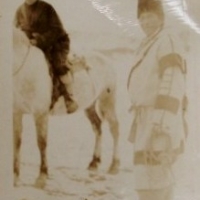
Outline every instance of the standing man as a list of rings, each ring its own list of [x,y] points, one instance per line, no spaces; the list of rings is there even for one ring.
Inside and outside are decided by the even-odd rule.
[[[174,176],[173,177],[172,166],[177,160],[178,156],[183,153],[186,134],[186,124],[184,119],[184,115],[186,107],[185,86],[185,75],[186,75],[183,45],[175,35],[167,31],[164,26],[165,17],[161,0],[138,0],[138,18],[141,28],[145,34],[145,38],[136,52],[136,64],[132,67],[128,81],[128,90],[132,104],[132,108],[134,115],[133,123],[129,140],[134,143],[134,158],[135,188],[138,194],[140,200],[172,200],[173,196]]]
[[[31,44],[40,48],[44,53],[49,63],[50,67],[50,71],[53,81],[53,89],[51,109],[60,96],[64,97],[67,110],[68,113],[71,113],[77,110],[78,106],[73,100],[70,95],[66,89],[67,83],[67,76],[69,72],[69,69],[67,65],[67,58],[70,48],[70,41],[68,35],[64,29],[60,19],[54,8],[49,4],[43,1],[39,0],[26,0],[18,9],[16,13],[15,20],[15,25],[23,30],[26,34],[29,39]]]

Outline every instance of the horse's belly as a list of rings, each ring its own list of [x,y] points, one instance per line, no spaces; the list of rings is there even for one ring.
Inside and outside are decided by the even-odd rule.
[[[80,70],[82,71],[75,72],[74,75],[74,80],[72,86],[72,90],[73,96],[76,102],[78,103],[79,107],[79,108],[83,109],[89,107],[93,102],[96,97],[96,92],[97,92],[92,79],[89,73],[85,70]]]
[[[80,110],[85,109],[92,105],[92,104],[102,93],[105,89],[113,87],[115,83],[115,77],[113,77],[114,74],[112,70],[108,69],[109,70],[106,70],[103,67],[99,68],[93,68],[88,71],[86,70],[79,70],[74,72],[73,75],[73,82],[71,85],[70,91],[73,95],[74,100],[76,101],[79,107]],[[56,103],[52,112],[52,114],[60,115],[61,114],[65,114],[65,109],[64,99],[60,98],[57,103]]]
[[[74,74],[74,80],[72,86],[72,92],[75,100],[78,104],[80,108],[86,108],[90,106],[106,88],[112,86],[115,80],[114,74],[111,68],[106,67],[102,66],[96,66],[94,67],[93,67],[88,70],[84,70],[76,71]]]

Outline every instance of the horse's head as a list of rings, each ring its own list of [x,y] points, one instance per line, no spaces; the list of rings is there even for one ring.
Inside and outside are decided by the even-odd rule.
[[[19,28],[13,27],[13,45],[14,49],[19,48],[23,46],[28,46],[30,43],[28,38],[24,32]]]

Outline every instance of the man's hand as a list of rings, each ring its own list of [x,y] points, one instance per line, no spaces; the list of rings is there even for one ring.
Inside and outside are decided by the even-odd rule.
[[[37,38],[41,37],[41,34],[34,32],[33,34],[32,32],[32,36],[37,39]]]
[[[26,31],[30,30],[30,28],[28,24],[23,20],[22,21],[21,20],[19,24],[20,28],[24,31]]]
[[[73,81],[73,77],[71,73],[72,72],[68,72],[68,73],[60,77],[60,79],[62,82],[63,83],[66,85],[70,85]]]
[[[36,46],[37,44],[37,40],[35,39],[31,39],[30,42],[33,46]]]

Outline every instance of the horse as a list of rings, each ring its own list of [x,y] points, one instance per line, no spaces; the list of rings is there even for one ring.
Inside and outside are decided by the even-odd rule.
[[[49,67],[44,54],[40,49],[35,46],[30,45],[29,39],[27,37],[24,32],[17,28],[13,28],[13,51],[14,55],[13,72],[13,107],[14,159],[14,184],[17,185],[19,180],[20,170],[20,151],[22,131],[22,122],[23,114],[29,114],[33,115],[36,127],[37,137],[37,143],[39,148],[41,160],[40,167],[40,171],[35,183],[36,187],[44,188],[48,174],[47,155],[46,155],[48,127],[48,117],[50,114],[50,110],[52,90],[52,80],[49,71]],[[101,126],[104,121],[108,122],[114,143],[112,161],[108,171],[109,173],[114,174],[118,172],[120,163],[118,150],[119,128],[119,124],[116,113],[116,84],[115,73],[113,69],[106,67],[89,67],[84,57],[73,56],[70,62],[72,66],[72,73],[74,78],[71,89],[76,88],[77,77],[81,74],[85,74],[86,79],[90,79],[92,86],[87,89],[92,91],[89,100],[85,101],[81,108],[91,123],[95,136],[95,145],[92,159],[88,166],[88,170],[97,170],[101,162],[101,143],[102,131]],[[79,101],[80,96],[77,96],[77,103]],[[80,91],[83,88],[79,88]]]
[[[14,58],[13,67],[13,120],[14,158],[14,184],[17,185],[19,181],[20,167],[20,151],[22,132],[22,122],[23,114],[29,114],[33,115],[36,127],[37,135],[37,142],[40,152],[41,159],[40,172],[36,182],[36,186],[43,183],[47,177],[48,172],[46,151],[47,143],[47,137],[48,119],[49,109],[51,102],[52,83],[51,78],[49,74],[49,69],[44,54],[37,47],[31,46],[29,41],[25,34],[21,30],[17,28],[13,28],[13,54]]]

